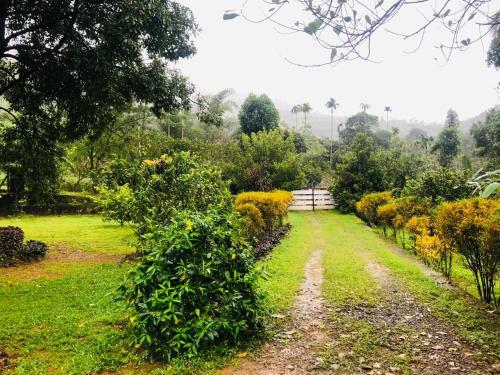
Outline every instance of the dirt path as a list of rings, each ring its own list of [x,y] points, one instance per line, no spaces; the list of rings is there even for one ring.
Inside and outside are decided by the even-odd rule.
[[[430,306],[424,303],[406,288],[402,279],[391,272],[377,257],[377,252],[371,250],[371,239],[359,235],[358,228],[348,226],[327,217],[332,222],[315,228],[320,232],[311,231],[311,235],[321,239],[321,250],[314,251],[305,268],[305,277],[293,309],[289,314],[290,321],[287,327],[248,358],[240,359],[239,366],[224,369],[221,374],[264,375],[301,374],[358,374],[381,375],[413,374],[418,375],[463,374],[477,375],[498,373],[496,364],[481,362],[479,352],[485,353],[492,350],[485,344],[472,346],[457,335],[449,325],[436,317]],[[342,303],[333,306],[325,302],[322,295],[323,269],[321,256],[326,257],[332,249],[336,249],[340,263],[344,255],[341,245],[350,250],[346,257],[355,258],[360,265],[357,271],[366,275],[374,281],[370,292],[377,297],[369,303],[363,297],[366,290],[337,289],[346,293]],[[445,290],[451,287],[439,274],[423,267],[425,277],[432,279]],[[400,250],[392,248],[392,244],[387,244],[387,249],[407,258],[408,262],[419,262]],[[339,276],[339,282],[348,278],[347,274]],[[335,285],[336,281],[327,278],[328,285]]]
[[[340,312],[344,316],[361,320],[369,324],[373,330],[371,336],[383,338],[377,343],[379,347],[375,351],[380,358],[375,362],[363,364],[362,368],[375,374],[390,373],[399,373],[397,362],[404,362],[407,368],[411,374],[431,375],[460,373],[467,374],[484,374],[489,373],[489,367],[474,360],[475,349],[471,347],[456,335],[442,322],[432,315],[431,309],[424,305],[402,287],[399,281],[388,270],[369,255],[365,254],[368,259],[366,266],[366,270],[375,280],[382,289],[383,299],[378,303],[371,306],[360,304],[344,307]],[[384,351],[395,354],[391,357],[383,354]]]
[[[313,372],[321,366],[321,360],[317,355],[318,349],[325,344],[326,337],[328,313],[321,294],[321,285],[323,281],[323,271],[321,263],[321,250],[316,250],[310,258],[305,268],[305,279],[296,300],[294,308],[290,313],[291,323],[271,341],[264,344],[262,348],[254,355],[255,359],[246,359],[241,361],[239,367],[225,369],[221,374],[264,375],[297,374],[305,374]]]

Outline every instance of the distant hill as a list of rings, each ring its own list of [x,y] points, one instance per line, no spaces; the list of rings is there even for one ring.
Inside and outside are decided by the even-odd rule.
[[[439,133],[443,126],[444,120],[443,123],[417,121],[413,120],[411,121],[399,119],[389,119],[389,129],[394,127],[398,128],[401,136],[406,136],[412,128],[416,127],[425,131],[428,135],[435,136]],[[310,127],[313,134],[319,137],[329,137],[330,133],[331,120],[329,115],[323,114],[319,114],[312,112],[307,115],[307,122]],[[485,120],[488,109],[478,115],[460,122],[460,130],[465,133],[469,133],[471,126],[476,122]],[[289,127],[294,128],[296,123],[295,115],[291,113],[289,109],[278,108],[280,115],[282,121],[288,124]],[[334,116],[334,138],[338,140],[337,125],[346,121],[348,117]],[[301,129],[304,124],[304,117],[302,113],[298,114],[298,128]],[[385,130],[387,126],[385,119],[379,117],[380,128]],[[500,104],[495,108],[500,110]]]

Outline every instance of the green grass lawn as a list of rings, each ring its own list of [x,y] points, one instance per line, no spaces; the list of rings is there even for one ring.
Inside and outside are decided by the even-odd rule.
[[[103,222],[101,215],[71,215],[49,216],[30,216],[25,216],[0,218],[0,226],[9,226],[9,225],[21,227],[24,231],[27,239],[34,239],[46,242],[48,244],[79,251],[119,255],[130,253],[134,250],[132,244],[134,240],[132,230],[127,226],[122,227],[115,223]]]
[[[123,303],[114,301],[112,296],[130,265],[109,262],[53,264],[66,271],[54,277],[31,279],[17,283],[0,283],[0,348],[6,348],[11,357],[10,373],[25,374],[86,374],[126,369],[124,373],[187,374],[212,374],[242,348],[223,348],[190,361],[179,359],[168,365],[159,363],[149,364],[143,361],[144,353],[137,352],[127,344],[127,331],[124,327],[128,314]],[[274,312],[285,312],[291,309],[303,279],[305,264],[315,250],[321,249],[325,279],[323,288],[327,302],[340,306],[350,303],[375,303],[380,297],[380,292],[371,276],[365,270],[366,260],[363,254],[367,251],[403,281],[406,287],[416,294],[438,314],[449,319],[450,311],[456,311],[458,316],[452,315],[450,324],[465,335],[491,344],[493,338],[479,328],[488,323],[476,315],[475,310],[463,295],[444,290],[427,277],[415,263],[391,250],[390,245],[375,232],[366,227],[355,217],[332,212],[289,213],[289,219],[293,227],[288,237],[266,258],[257,263],[269,274],[260,283]],[[127,244],[133,239],[130,228],[102,222],[100,216],[56,216],[8,218],[0,219],[0,226],[17,225],[24,229],[28,238],[35,238],[53,244],[92,254],[116,255],[128,253],[134,249]],[[360,331],[356,349],[358,353],[368,353],[377,341],[370,325],[360,321],[344,322],[353,325]],[[29,266],[43,268],[48,261]],[[22,266],[15,268],[15,272],[24,273]]]
[[[123,303],[113,301],[112,296],[130,265],[113,263],[102,264],[54,264],[49,267],[64,268],[65,272],[59,277],[47,279],[41,278],[19,283],[0,283],[0,348],[6,348],[11,357],[12,367],[9,372],[20,374],[85,374],[103,371],[112,371],[125,367],[128,373],[153,373],[161,374],[212,373],[230,359],[238,348],[226,348],[223,352],[209,353],[202,358],[189,361],[177,360],[169,365],[155,364],[144,364],[141,359],[142,353],[137,353],[127,346],[127,333],[123,326],[128,316]],[[25,232],[28,239],[40,239],[52,245],[63,246],[80,251],[107,254],[124,254],[133,250],[128,244],[133,238],[129,228],[103,222],[98,215],[66,216],[29,216],[0,219],[0,226],[11,225],[20,226]],[[295,295],[301,285],[305,264],[313,250],[317,248],[316,236],[310,235],[318,226],[316,217],[311,214],[301,214],[291,213],[289,219],[294,226],[288,238],[266,259],[259,262],[270,276],[260,283],[274,311],[284,312],[292,307]],[[43,268],[48,266],[43,262],[35,266]],[[23,272],[23,267],[16,267],[17,272]]]

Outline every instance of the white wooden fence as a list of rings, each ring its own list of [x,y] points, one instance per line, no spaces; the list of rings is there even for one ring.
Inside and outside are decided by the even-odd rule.
[[[332,196],[327,189],[314,189],[314,200],[313,197],[313,189],[305,189],[301,190],[292,191],[294,198],[293,202],[289,208],[290,211],[312,211],[314,205],[314,210],[330,210],[334,208],[334,200]]]

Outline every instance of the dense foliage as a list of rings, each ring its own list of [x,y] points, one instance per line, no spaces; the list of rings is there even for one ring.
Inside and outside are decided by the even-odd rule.
[[[262,330],[264,314],[261,294],[256,285],[259,276],[255,269],[253,251],[240,237],[238,220],[230,210],[209,210],[205,212],[180,211],[174,214],[169,225],[149,233],[145,247],[145,255],[131,272],[126,282],[120,289],[134,311],[130,319],[134,334],[134,344],[149,349],[153,355],[169,359],[184,352],[191,356],[212,345],[225,343],[235,345]]]
[[[101,197],[97,199],[103,210],[105,217],[116,220],[120,222],[129,221],[140,235],[144,234],[159,226],[168,225],[176,212],[186,210],[203,212],[214,208],[227,209],[231,204],[227,183],[222,180],[220,171],[205,165],[188,152],[181,152],[170,155],[164,155],[157,159],[145,160],[139,167],[133,184],[120,186],[112,191],[103,187]]]
[[[57,2],[45,0],[35,2],[22,0],[4,2],[0,12],[0,23],[2,27],[0,83],[2,96],[8,103],[7,108],[2,107],[8,114],[10,122],[3,135],[5,143],[0,159],[17,191],[23,192],[26,185],[32,200],[50,202],[57,187],[57,163],[62,155],[61,142],[74,140],[86,135],[96,139],[119,113],[134,101],[149,104],[155,115],[190,106],[189,97],[194,90],[187,80],[169,66],[168,62],[191,56],[196,52],[191,39],[198,30],[190,9],[173,1],[132,1],[116,0],[94,3],[66,0]],[[2,127],[7,125],[3,120]]]
[[[24,233],[21,228],[9,226],[7,227],[0,227],[0,265],[7,265],[15,259],[22,252],[23,246],[24,237]]]
[[[242,134],[239,144],[234,144],[227,149],[228,159],[223,168],[224,175],[231,180],[231,187],[234,192],[247,191],[269,191],[274,189],[295,190],[305,185],[305,162],[302,155],[296,151],[296,146],[294,141],[297,137],[293,134],[286,134],[278,129],[267,132],[260,132],[249,135]]]
[[[268,131],[278,128],[279,122],[279,113],[271,100],[264,94],[258,96],[251,94],[244,102],[241,107],[239,114],[239,119],[242,132],[246,134],[249,134],[265,130]]]
[[[473,198],[458,200],[452,195],[451,201],[433,200],[431,196],[406,196],[394,199],[389,192],[366,194],[356,205],[360,217],[370,225],[380,227],[385,235],[392,233],[394,241],[400,240],[404,248],[409,243],[417,255],[428,265],[443,273],[447,278],[451,276],[454,255],[459,254],[473,273],[479,296],[487,303],[499,304],[495,289],[500,259],[500,200],[496,199]]]

